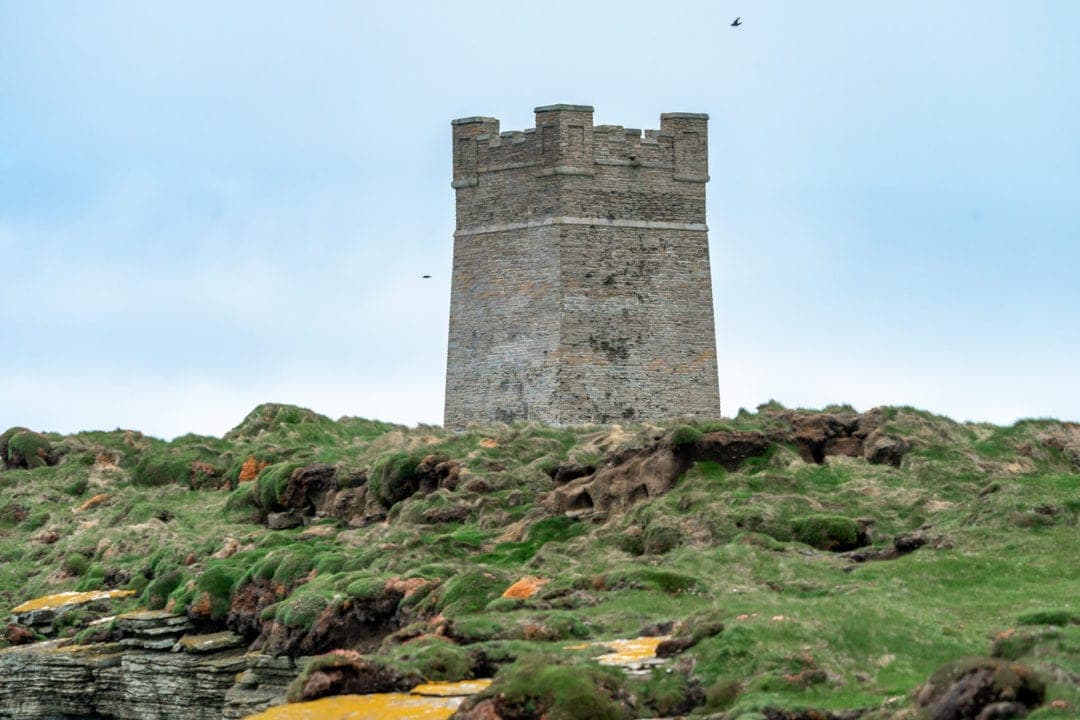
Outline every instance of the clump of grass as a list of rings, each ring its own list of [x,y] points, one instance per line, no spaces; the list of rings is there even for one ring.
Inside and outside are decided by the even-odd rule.
[[[484,571],[462,572],[445,583],[440,593],[439,608],[450,615],[478,612],[503,592],[508,585],[506,578],[500,574]]]
[[[683,540],[682,532],[672,524],[660,522],[650,524],[643,533],[642,540],[642,548],[645,554],[662,555],[667,553],[680,545]]]
[[[1071,624],[1080,624],[1080,613],[1062,609],[1043,609],[1029,612],[1020,615],[1017,619],[1017,624],[1022,625],[1044,625],[1063,626]]]
[[[73,553],[68,555],[64,558],[62,567],[65,573],[74,576],[81,576],[85,574],[89,568],[90,562],[84,555],[77,553]]]
[[[525,657],[499,671],[493,685],[479,697],[497,697],[499,707],[506,710],[504,715],[512,717],[546,717],[552,720],[575,720],[586,718],[593,720],[624,720],[628,709],[616,699],[622,695],[625,679],[620,671],[589,664],[564,664],[563,659],[556,656],[533,655]]]
[[[445,638],[428,636],[393,648],[389,656],[398,664],[406,666],[428,681],[457,681],[472,678],[471,659],[464,649]]]
[[[683,714],[693,706],[688,679],[685,674],[665,668],[655,668],[646,680],[640,683],[639,693],[643,704],[652,710],[655,715],[667,717]]]
[[[518,566],[533,558],[542,546],[550,542],[562,542],[586,533],[588,528],[578,520],[562,516],[558,516],[541,520],[529,527],[523,542],[507,542],[496,545],[492,552],[481,555],[476,558],[478,561],[497,566]]]
[[[179,569],[172,569],[151,580],[143,593],[143,600],[149,609],[161,609],[165,607],[171,594],[185,582],[184,572]]]
[[[203,598],[209,603],[208,616],[211,620],[223,620],[228,612],[230,601],[234,590],[243,576],[243,569],[233,564],[224,562],[210,564],[204,572],[199,575],[195,584],[196,597],[201,592]]]
[[[296,461],[275,463],[263,469],[259,474],[256,480],[254,489],[250,491],[250,496],[264,513],[278,511],[284,509],[280,502],[280,498],[286,487],[293,472],[305,464]],[[241,502],[243,494],[237,497],[237,505]],[[240,489],[234,492],[239,493]]]
[[[859,546],[859,527],[857,523],[849,518],[832,515],[812,515],[792,519],[791,526],[794,539],[818,549],[840,551],[853,549]]]
[[[23,467],[31,470],[49,465],[53,447],[50,441],[45,435],[20,427],[15,427],[8,430],[0,436],[0,457],[6,467]]]
[[[702,439],[703,432],[697,428],[689,425],[680,425],[673,430],[670,437],[670,442],[673,448],[682,449],[694,446]]]
[[[423,459],[424,455],[406,452],[392,452],[380,457],[370,471],[368,484],[370,492],[385,506],[389,508],[415,493],[419,486],[419,476],[417,468]]]

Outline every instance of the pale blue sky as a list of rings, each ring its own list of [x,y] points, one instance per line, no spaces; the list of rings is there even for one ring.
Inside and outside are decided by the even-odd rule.
[[[487,6],[440,2],[385,3],[159,2],[0,2],[0,429],[16,424],[57,431],[125,426],[168,437],[188,431],[221,434],[261,401],[293,402],[334,416],[352,414],[410,423],[441,421],[453,221],[449,120],[465,115],[497,115],[504,130],[531,127],[533,106],[561,102],[593,104],[597,122],[656,128],[661,111],[691,111],[711,114],[709,212],[722,400],[726,415],[772,398],[793,406],[911,404],[957,417],[1008,422],[1022,416],[1080,416],[1080,2],[711,0],[707,2],[549,2]]]

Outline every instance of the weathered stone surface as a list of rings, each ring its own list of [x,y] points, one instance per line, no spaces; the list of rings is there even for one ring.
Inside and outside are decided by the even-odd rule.
[[[267,527],[272,530],[280,530],[289,529],[300,526],[303,521],[301,513],[295,510],[285,512],[277,512],[269,513],[267,517]]]
[[[230,631],[223,631],[215,633],[199,635],[186,635],[179,639],[173,647],[173,652],[185,652],[195,654],[205,654],[239,647],[246,645],[244,638]]]
[[[705,183],[707,179],[707,115],[662,114],[660,129],[642,132],[615,126],[594,126],[591,106],[552,106],[536,109],[536,130],[500,135],[497,119],[473,118],[453,122],[453,158],[457,208],[447,374],[445,425],[458,429],[472,422],[528,420],[568,423],[639,421],[681,415],[719,416],[720,410],[705,209]]]
[[[871,434],[864,443],[864,458],[872,464],[886,464],[895,467],[900,467],[902,459],[908,448],[904,440],[886,435],[879,430]]]
[[[222,716],[223,720],[236,720],[286,702],[287,687],[297,674],[297,667],[290,657],[274,657],[257,654],[245,655],[245,670],[237,676],[236,683],[226,692]]]
[[[110,600],[135,595],[131,590],[110,590],[108,591],[64,592],[31,600],[13,608],[11,615],[12,621],[17,624],[32,627],[42,627],[50,625],[55,618],[77,608],[82,610],[104,612],[108,610]]]
[[[308,466],[298,468],[292,472],[289,479],[281,493],[279,500],[282,506],[288,508],[302,509],[319,504],[322,498],[333,486],[336,470],[333,465],[322,463],[315,463]]]
[[[666,493],[694,461],[712,461],[732,470],[737,469],[746,459],[764,454],[772,444],[771,439],[759,433],[727,432],[707,433],[694,444],[682,447],[673,447],[667,440],[650,447],[621,451],[610,454],[595,473],[574,479],[555,489],[547,496],[546,505],[553,510],[574,514],[605,512],[624,509],[635,503]]]

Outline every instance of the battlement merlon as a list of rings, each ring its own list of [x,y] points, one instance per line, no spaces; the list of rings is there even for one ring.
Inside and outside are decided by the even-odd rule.
[[[500,132],[498,119],[476,116],[453,120],[453,188],[476,187],[485,173],[533,168],[533,174],[539,177],[556,175],[594,175],[597,165],[618,165],[668,170],[676,181],[700,183],[708,182],[707,113],[666,113],[661,115],[660,129],[643,131],[614,125],[593,126],[593,107],[582,105],[557,104],[535,108],[536,127],[521,131]]]

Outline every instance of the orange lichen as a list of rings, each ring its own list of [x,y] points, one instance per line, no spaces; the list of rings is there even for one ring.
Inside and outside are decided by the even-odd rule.
[[[248,717],[247,720],[445,720],[453,714],[462,701],[464,697],[427,697],[402,693],[385,693],[365,695],[346,695],[323,698],[315,701],[278,706]]]
[[[526,576],[514,583],[503,592],[502,598],[519,599],[528,599],[535,595],[542,587],[551,581],[548,579],[532,576]]]
[[[111,496],[107,493],[102,493],[92,496],[73,511],[76,513],[80,513],[102,504],[109,500]]]
[[[479,446],[485,448],[489,449],[493,448],[498,447],[498,443],[495,439],[491,438],[484,438],[479,441]]]
[[[12,609],[11,613],[20,613],[86,603],[94,601],[116,598],[129,597],[137,593],[133,590],[111,590],[109,591],[66,592],[40,597],[26,602]]]
[[[269,466],[269,462],[256,460],[254,456],[250,456],[243,464],[238,479],[239,482],[246,482],[255,480],[263,469]]]
[[[450,682],[431,682],[416,686],[409,693],[414,695],[442,697],[459,697],[472,695],[481,692],[491,685],[492,679],[473,680]]]

